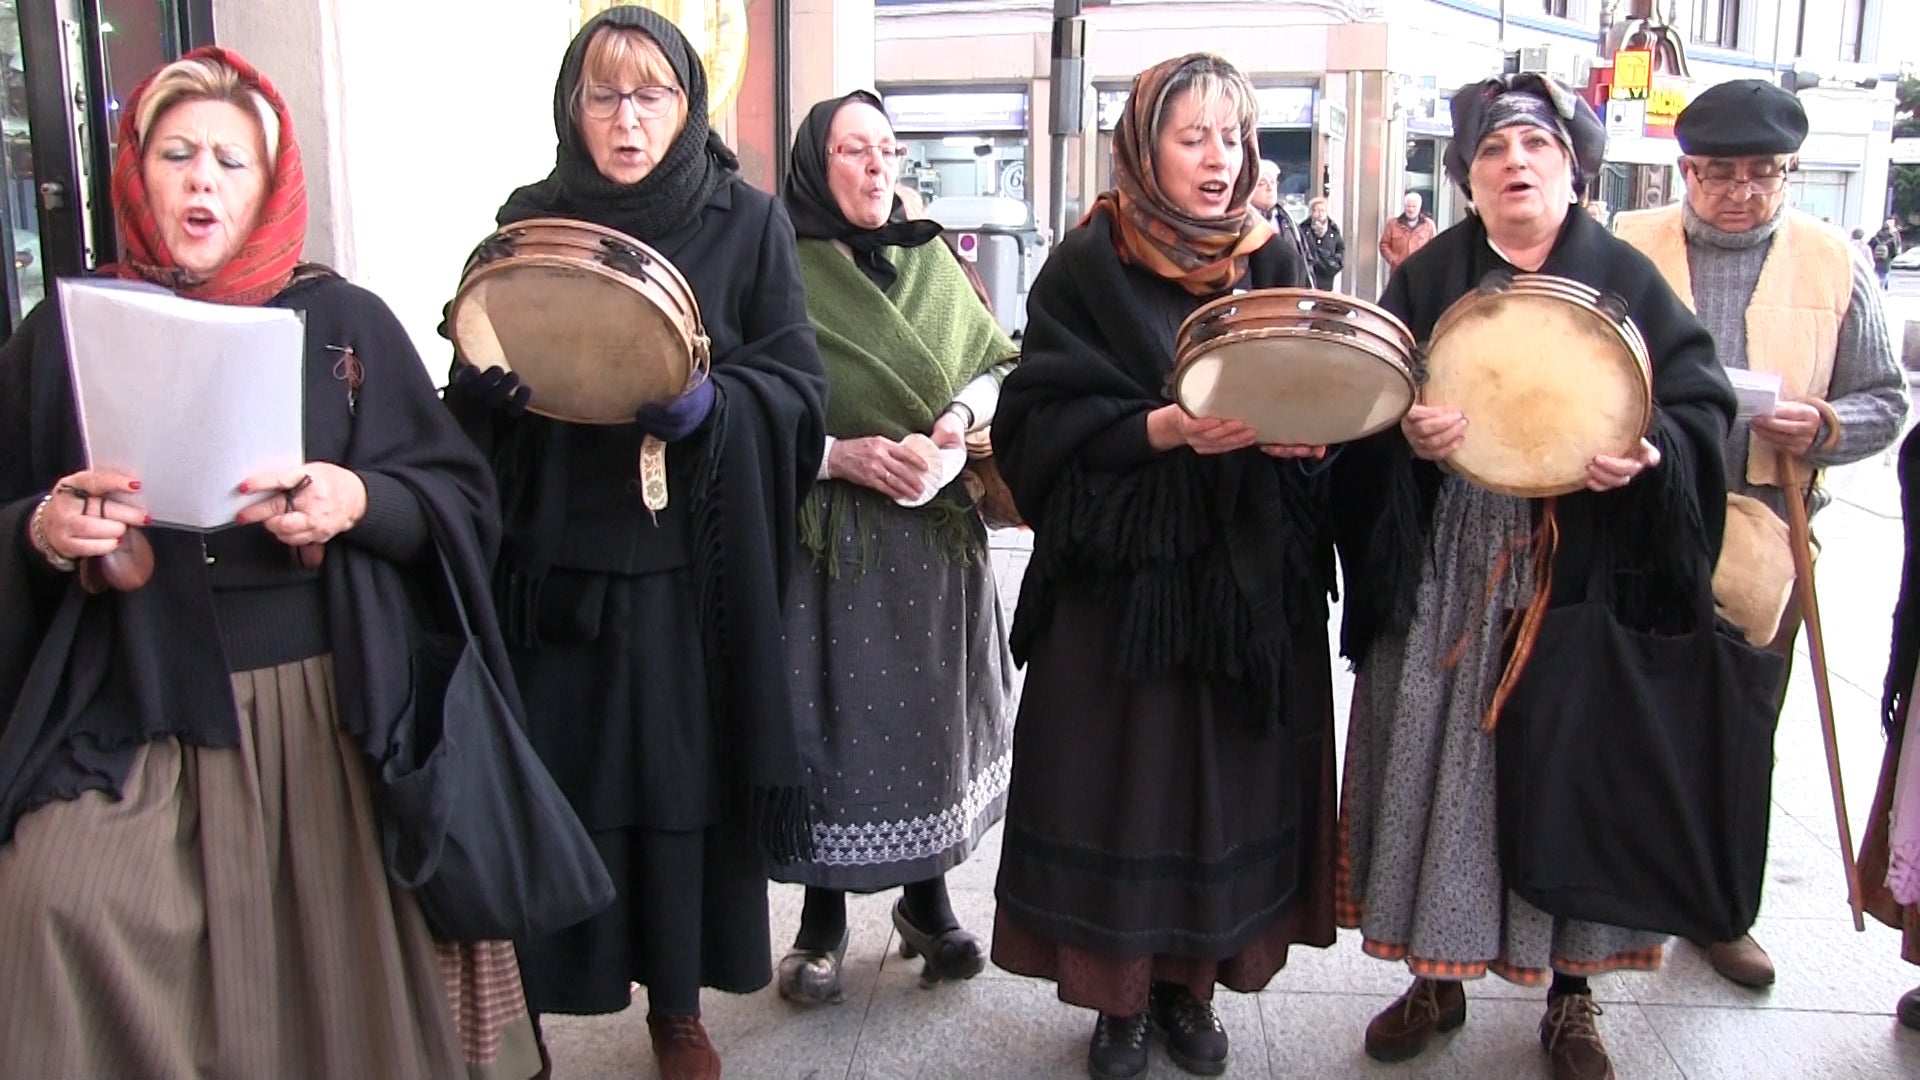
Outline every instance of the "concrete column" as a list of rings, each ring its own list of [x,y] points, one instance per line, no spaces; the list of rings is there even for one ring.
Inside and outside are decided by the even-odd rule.
[[[306,166],[310,212],[307,259],[327,263],[379,295],[394,310],[434,375],[443,375],[449,349],[435,332],[443,306],[456,291],[463,262],[471,249],[493,229],[496,210],[514,188],[544,178],[554,165],[553,86],[580,11],[575,0],[224,0],[215,4],[215,40],[242,53],[272,79],[290,103]]]
[[[215,41],[240,53],[272,81],[288,104],[303,157],[309,205],[306,259],[327,264],[351,276],[354,264],[351,211],[345,197],[344,156],[338,152],[341,134],[340,45],[337,30],[336,0],[236,0],[214,4]]]
[[[792,77],[791,94],[791,121],[796,128],[814,103],[859,89],[871,89],[875,86],[874,0],[792,0],[790,48]]]
[[[1383,288],[1389,271],[1378,252],[1378,243],[1388,219],[1399,212],[1397,184],[1404,169],[1405,124],[1392,116],[1392,75],[1383,71],[1355,71],[1349,77],[1349,132],[1352,157],[1349,187],[1355,198],[1350,210],[1351,229],[1348,244],[1351,289],[1356,296],[1372,301]]]

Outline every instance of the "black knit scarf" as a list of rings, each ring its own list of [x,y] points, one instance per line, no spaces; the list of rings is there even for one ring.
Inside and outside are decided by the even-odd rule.
[[[888,222],[876,229],[865,229],[846,219],[828,185],[828,138],[835,116],[850,103],[864,103],[884,112],[880,98],[869,91],[857,90],[842,97],[817,103],[796,132],[789,175],[782,194],[798,237],[841,241],[852,251],[855,264],[883,293],[891,288],[898,276],[896,267],[881,253],[886,247],[917,247],[940,236],[942,227],[930,220],[909,220],[897,195]]]
[[[616,5],[589,21],[573,39],[563,61],[555,89],[554,117],[558,143],[555,168],[545,180],[515,190],[497,213],[499,225],[535,217],[562,216],[592,221],[651,243],[680,229],[698,215],[710,196],[738,170],[738,157],[709,129],[707,76],[695,50],[672,22],[647,8]],[[686,96],[688,112],[684,126],[660,162],[640,181],[625,185],[606,178],[593,162],[574,120],[574,110],[589,41],[603,28],[638,29],[653,38],[671,64]]]

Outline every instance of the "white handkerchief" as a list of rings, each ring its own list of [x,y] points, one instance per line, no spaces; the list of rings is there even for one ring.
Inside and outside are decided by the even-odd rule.
[[[903,507],[914,508],[924,505],[957,476],[966,464],[967,453],[964,447],[941,448],[941,464],[938,473],[930,477],[927,488],[916,498],[895,501]]]

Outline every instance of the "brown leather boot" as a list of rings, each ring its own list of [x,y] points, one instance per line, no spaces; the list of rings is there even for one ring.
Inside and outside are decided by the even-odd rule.
[[[1749,934],[1734,941],[1710,944],[1706,947],[1712,968],[1723,977],[1739,985],[1756,989],[1771,986],[1775,980],[1775,968],[1769,956]]]
[[[1466,1000],[1461,982],[1416,978],[1409,990],[1369,1023],[1365,1036],[1365,1052],[1375,1060],[1389,1063],[1407,1060],[1421,1054],[1436,1032],[1448,1032],[1463,1026],[1466,1016]]]
[[[1594,1019],[1603,1012],[1588,993],[1568,993],[1549,997],[1547,1011],[1540,1024],[1540,1041],[1550,1058],[1554,1080],[1617,1080]]]
[[[721,1061],[697,1015],[689,1016],[658,1016],[650,1014],[647,1020],[653,1050],[662,1080],[718,1080],[721,1076]]]

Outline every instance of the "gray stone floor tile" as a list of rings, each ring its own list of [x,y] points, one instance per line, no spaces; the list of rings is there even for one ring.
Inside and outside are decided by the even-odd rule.
[[[1474,1080],[1549,1077],[1548,1061],[1538,1042],[1538,1025],[1546,1004],[1540,1002],[1470,998],[1467,1024],[1452,1034],[1437,1036],[1426,1052],[1412,1061],[1389,1065],[1374,1062],[1364,1054],[1364,1031],[1370,1019],[1393,1000],[1385,995],[1301,994],[1269,991],[1260,997],[1268,1038],[1268,1076],[1273,1078],[1400,1077],[1439,1080]],[[1638,1006],[1627,1002],[1605,1003],[1598,1023],[1619,1077],[1634,1080],[1682,1080],[1683,1074]]]
[[[1661,973],[1620,976],[1634,999],[1643,1005],[1713,1006],[1769,1012],[1792,1010],[1891,1015],[1898,998],[1916,983],[1916,969],[1900,962],[1898,934],[1868,918],[1866,934],[1855,932],[1849,922],[1823,919],[1788,919],[1763,916],[1752,933],[1774,959],[1779,977],[1770,990],[1749,990],[1724,980],[1712,971],[1704,951],[1684,942],[1669,948],[1667,966]]]
[[[882,977],[850,1076],[867,1080],[896,1080],[900,1078],[953,1078],[957,1080],[1017,1080],[1086,1077],[1085,1058],[1093,1023],[1093,1013],[1058,1001],[1052,984],[1034,980],[976,979],[966,983],[921,991],[916,979],[904,973]],[[1215,1001],[1233,1044],[1227,1076],[1265,1076],[1261,1009],[1255,996],[1222,992]],[[1157,1039],[1150,1052],[1149,1078],[1170,1078],[1187,1076],[1170,1062]]]
[[[1920,1076],[1920,1034],[1901,1028],[1890,1017],[1811,1012],[1647,1005],[1642,1008],[1659,1037],[1690,1080],[1758,1080],[1776,1078],[1799,1080],[1856,1080]]]
[[[1851,923],[1851,917],[1844,867],[1837,846],[1775,843],[1770,838],[1768,865],[1760,913],[1763,918],[1820,919]]]

